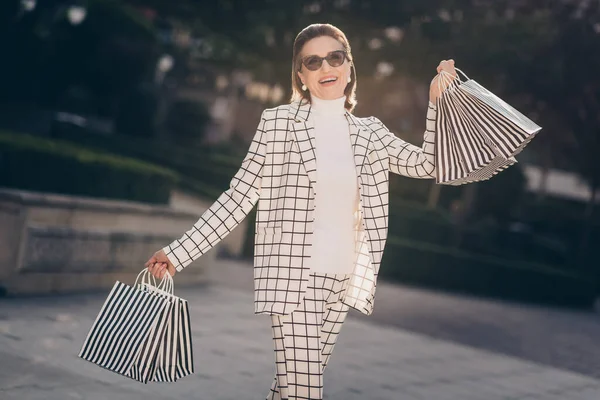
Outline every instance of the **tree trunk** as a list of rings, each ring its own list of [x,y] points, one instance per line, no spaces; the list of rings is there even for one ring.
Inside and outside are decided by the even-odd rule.
[[[438,205],[440,197],[441,191],[441,186],[443,185],[437,184],[434,180],[430,187],[428,198],[427,206],[431,209],[435,209]]]
[[[588,252],[589,243],[592,230],[595,224],[593,219],[596,203],[598,185],[594,180],[591,187],[591,194],[584,213],[582,234],[577,257],[579,270],[585,273],[593,273],[594,266],[590,263],[589,266],[585,257]]]
[[[537,194],[537,200],[538,202],[542,201],[546,198],[547,194],[548,179],[549,177],[550,168],[549,163],[545,163],[539,168],[541,169],[540,184]]]
[[[474,207],[477,191],[476,184],[472,183],[465,186],[462,192],[460,210],[457,217],[457,233],[455,236],[455,246],[460,247],[463,240],[464,232],[468,221],[473,213],[473,205]]]
[[[463,222],[467,222],[467,221],[474,211],[473,209],[475,202],[477,192],[477,188],[476,184],[471,183],[471,184],[466,185],[465,189],[462,194],[463,194],[462,199],[464,208],[463,211]]]
[[[592,217],[594,212],[598,189],[594,187],[594,188],[591,189],[591,193],[590,198],[586,206],[586,207],[584,215],[585,220],[589,221]]]

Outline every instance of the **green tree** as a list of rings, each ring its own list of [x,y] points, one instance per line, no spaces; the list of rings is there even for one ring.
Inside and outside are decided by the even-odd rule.
[[[207,125],[211,119],[208,108],[203,104],[195,101],[185,100],[181,99],[173,103],[170,108],[166,123],[167,130],[173,135],[173,139],[179,144],[188,146],[199,145],[203,139]]]
[[[157,38],[152,26],[132,9],[115,0],[88,0],[86,4],[87,12],[86,17],[79,26],[71,24],[66,17],[68,3],[61,1],[38,1],[36,7],[28,12],[15,12],[14,3],[4,4],[0,10],[0,15],[8,24],[2,27],[5,33],[0,42],[4,54],[10,54],[0,68],[0,79],[7,90],[3,90],[1,100],[7,103],[22,102],[52,108],[63,102],[74,87],[90,93],[94,100],[95,113],[102,115],[113,115],[121,102],[122,97],[153,73],[154,62],[159,51]]]

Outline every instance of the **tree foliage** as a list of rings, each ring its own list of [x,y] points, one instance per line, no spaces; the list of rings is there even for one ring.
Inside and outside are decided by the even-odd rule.
[[[600,80],[596,72],[600,69],[600,14],[598,2],[575,0],[526,2],[519,0],[405,0],[398,2],[367,0],[290,0],[283,2],[272,0],[122,0],[87,0],[88,16],[80,26],[72,27],[58,11],[66,2],[58,0],[39,1],[35,11],[28,13],[19,12],[19,0],[9,0],[0,5],[0,18],[4,32],[0,45],[10,61],[0,64],[0,78],[5,89],[0,95],[6,100],[34,100],[54,104],[72,85],[81,85],[97,99],[99,112],[110,113],[119,108],[137,85],[151,78],[157,55],[165,49],[158,39],[162,27],[189,29],[194,40],[192,48],[181,57],[196,57],[225,71],[242,68],[252,71],[256,79],[288,86],[292,43],[296,35],[303,27],[316,22],[329,22],[340,27],[350,39],[359,75],[373,75],[382,61],[393,65],[392,76],[410,76],[419,81],[429,82],[440,59],[452,58],[472,77],[535,119],[545,129],[531,146],[540,163],[576,169],[594,186],[600,185],[600,174],[595,157],[600,145]]]

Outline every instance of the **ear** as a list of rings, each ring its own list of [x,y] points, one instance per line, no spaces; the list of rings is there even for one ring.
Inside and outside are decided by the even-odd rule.
[[[302,84],[306,84],[304,82],[304,78],[302,72],[300,71],[297,72],[299,79],[300,79]]]

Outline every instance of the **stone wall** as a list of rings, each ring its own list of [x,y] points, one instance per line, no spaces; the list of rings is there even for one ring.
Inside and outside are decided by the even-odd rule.
[[[180,207],[157,206],[124,201],[118,201],[30,192],[8,189],[0,189],[0,290],[12,294],[32,294],[81,291],[110,288],[117,279],[127,283],[133,283],[137,274],[144,268],[144,262],[156,251],[180,236],[192,226],[211,203],[196,199],[187,199],[188,210],[184,211],[178,196],[174,202]],[[215,257],[221,250],[234,255],[241,249],[246,228],[244,223],[214,248],[183,271],[175,276],[175,284],[195,284],[205,280],[205,269],[215,263]]]

